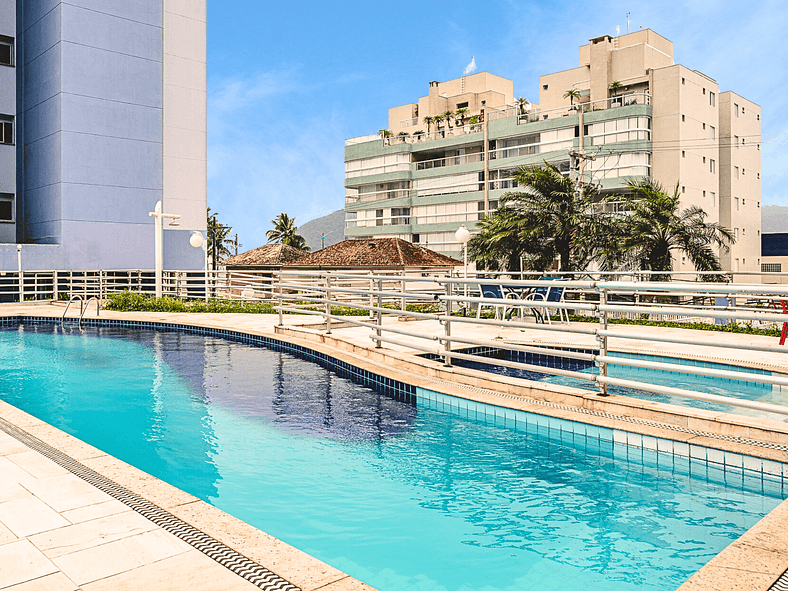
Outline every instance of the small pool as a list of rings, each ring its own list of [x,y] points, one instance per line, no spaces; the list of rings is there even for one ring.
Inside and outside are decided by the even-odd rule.
[[[551,430],[531,415],[470,403],[458,407],[450,399],[383,380],[375,390],[290,353],[204,335],[119,328],[83,328],[25,324],[0,330],[0,398],[234,515],[384,591],[414,590],[477,591],[582,589],[603,591],[672,590],[761,518],[788,494],[781,478],[615,443],[602,437],[601,429],[571,432]]]
[[[788,388],[746,381],[746,373],[770,374],[769,371],[721,363],[643,354],[610,352],[609,356],[680,365],[698,365],[702,367],[744,373],[742,380],[730,379],[608,364],[608,375],[615,378],[631,380],[713,394],[788,406]],[[549,354],[522,352],[484,347],[476,347],[461,350],[466,353],[541,366],[558,368],[596,375],[600,372],[593,363]],[[610,385],[607,389],[609,393],[700,409],[751,416],[765,417],[783,421],[786,416],[699,400]],[[570,386],[589,391],[599,391],[595,383],[580,379],[454,358],[451,364],[506,376]],[[599,351],[582,349],[566,349],[573,352],[594,353]],[[432,354],[428,354],[428,358],[438,358]]]

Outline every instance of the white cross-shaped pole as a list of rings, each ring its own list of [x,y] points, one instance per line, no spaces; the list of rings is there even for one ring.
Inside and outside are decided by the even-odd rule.
[[[162,212],[162,202],[158,201],[153,212],[149,212],[149,216],[155,218],[155,236],[154,240],[155,260],[155,295],[158,299],[162,297],[162,280],[163,258],[163,219],[165,218],[174,221],[180,219],[181,216],[176,214],[166,214]]]

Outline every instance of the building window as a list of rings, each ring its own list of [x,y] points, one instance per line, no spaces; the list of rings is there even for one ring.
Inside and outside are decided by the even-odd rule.
[[[757,179],[760,179],[760,174],[758,171],[757,175]]]
[[[739,138],[739,136],[734,135],[734,148],[738,148]]]
[[[705,155],[702,159],[702,161],[705,165],[706,161],[706,159]]]
[[[745,112],[745,108],[743,105],[741,109],[742,114],[746,113]]]
[[[682,122],[686,121],[685,120],[685,115],[683,114],[682,113],[681,118]]]
[[[681,192],[684,193],[686,192],[685,186],[682,186],[681,188]]]
[[[706,92],[706,89],[704,88],[703,87],[702,92],[705,96]]]
[[[746,173],[746,169],[742,168],[742,175],[743,177]]]
[[[0,193],[0,222],[14,222],[13,208],[14,198],[13,194]]]
[[[0,36],[0,65],[10,66],[14,66],[14,43],[13,38],[2,36]]]
[[[733,231],[734,239],[734,240],[738,241],[739,236],[739,232],[738,228],[734,228],[734,233]],[[738,259],[737,260],[738,262]]]
[[[542,88],[544,89],[542,90],[546,90],[544,91],[548,90],[548,85],[546,84],[544,84]]]
[[[743,236],[746,235],[746,228],[742,228],[742,234]]]
[[[761,263],[761,271],[765,273],[781,273],[781,263]]]
[[[716,171],[715,161],[714,159],[710,159],[709,161],[710,165],[710,171],[711,173],[715,173]]]
[[[710,106],[715,106],[715,94],[714,92],[710,92],[709,95]]]
[[[456,108],[458,109],[463,108],[468,108],[469,103],[467,101],[465,102],[456,104]]]
[[[711,192],[710,194],[711,200],[711,206],[715,206],[716,202],[716,194],[715,192]]]
[[[739,117],[739,105],[734,103],[734,111],[735,117]]]
[[[685,158],[686,156],[685,150],[684,152],[682,149],[682,158]]]
[[[0,144],[14,144],[14,119],[12,116],[0,115]]]
[[[704,123],[702,123],[702,129],[705,130],[706,128],[706,124]]]
[[[685,83],[685,78],[683,77],[682,76],[681,81],[682,85],[686,84]]]
[[[759,122],[760,118],[760,115],[758,114],[757,113],[756,118]]]
[[[739,209],[739,198],[737,197],[734,198],[735,202],[735,208],[737,212]]]
[[[704,197],[705,199],[706,195],[706,191],[704,191],[706,190],[702,191],[702,197]]]
[[[737,179],[739,178],[739,169],[738,167],[734,167],[734,178]]]
[[[710,126],[710,138],[712,139],[716,139],[716,130],[714,126]]]

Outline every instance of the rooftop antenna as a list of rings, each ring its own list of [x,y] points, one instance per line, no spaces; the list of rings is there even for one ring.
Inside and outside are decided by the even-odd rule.
[[[630,30],[629,20],[630,12],[628,12],[626,13],[627,29],[627,34],[629,34]]]

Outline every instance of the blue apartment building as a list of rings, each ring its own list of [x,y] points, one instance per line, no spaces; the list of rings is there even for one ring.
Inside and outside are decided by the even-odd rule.
[[[90,270],[151,269],[154,265],[154,220],[148,214],[162,200],[164,212],[182,215],[178,228],[164,228],[164,268],[194,270],[203,269],[203,251],[188,245],[192,230],[206,231],[206,0],[26,0],[0,0],[0,271],[17,270],[17,245],[21,244],[24,270]]]

